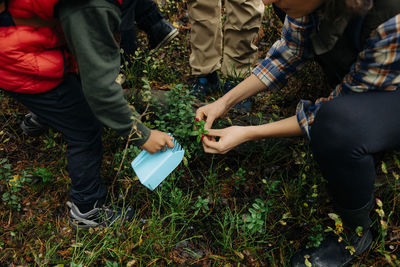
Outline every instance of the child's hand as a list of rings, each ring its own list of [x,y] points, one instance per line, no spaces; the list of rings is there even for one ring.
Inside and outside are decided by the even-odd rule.
[[[155,153],[161,150],[166,148],[167,145],[170,149],[174,147],[174,143],[172,142],[173,138],[166,133],[156,130],[151,130],[151,133],[149,138],[146,142],[141,148],[145,150],[151,154]]]

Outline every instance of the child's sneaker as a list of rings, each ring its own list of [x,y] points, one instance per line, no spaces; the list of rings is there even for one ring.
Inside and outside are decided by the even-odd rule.
[[[87,229],[97,227],[105,227],[111,225],[118,220],[125,221],[130,221],[133,217],[134,213],[133,209],[129,208],[122,210],[119,208],[115,209],[111,209],[104,206],[98,207],[95,203],[94,208],[84,213],[81,213],[78,206],[68,200],[67,205],[69,208],[69,214],[70,222],[74,228]]]
[[[199,77],[197,77],[195,82],[193,84],[191,91],[191,95],[195,96],[197,98],[203,98],[208,95],[220,89],[220,81],[217,72],[213,72],[205,76]]]
[[[148,34],[149,42],[149,46],[150,50],[156,50],[163,46],[169,42],[178,35],[178,30],[168,21],[164,19],[161,19],[161,20],[152,26]]]
[[[23,133],[27,135],[32,137],[36,137],[41,135],[46,131],[48,127],[38,122],[38,118],[34,113],[30,112],[26,114],[24,120],[21,122],[20,127],[22,129]]]

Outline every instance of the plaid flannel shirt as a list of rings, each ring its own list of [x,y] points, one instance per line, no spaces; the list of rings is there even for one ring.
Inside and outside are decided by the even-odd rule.
[[[328,97],[324,98],[320,98],[314,103],[308,100],[301,100],[297,107],[296,114],[300,127],[310,139],[310,129],[316,115],[322,103],[343,95],[353,93],[360,93],[372,90],[395,90],[399,88],[400,82],[400,13],[377,27],[371,34],[367,40],[363,51],[360,52],[357,59],[351,67],[350,71],[343,79],[341,83],[337,85]],[[316,26],[316,22],[310,16],[296,19],[286,17],[282,30],[281,39],[274,43],[263,62],[252,71],[270,90],[276,90],[282,87],[286,84],[288,78],[304,66],[305,62],[314,57],[310,34]]]

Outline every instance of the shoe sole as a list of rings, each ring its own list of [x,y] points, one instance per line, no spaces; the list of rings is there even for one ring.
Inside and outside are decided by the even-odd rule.
[[[72,210],[70,210],[69,215],[69,222],[75,230],[80,229],[87,230],[90,228],[103,227],[105,226],[101,223],[97,223],[90,220],[87,220],[83,218],[77,218],[77,217]]]
[[[174,38],[178,35],[179,31],[176,28],[170,32],[156,47],[151,50],[157,50],[168,43]]]
[[[98,227],[101,228],[105,228],[105,226],[101,224],[93,225],[88,225],[84,224],[84,225],[79,224],[79,221],[75,219],[71,218],[69,218],[69,222],[70,224],[74,229],[75,230],[89,230],[90,228],[94,228]]]
[[[101,229],[112,226],[114,224],[119,220],[122,220],[121,223],[125,221],[125,217],[118,217],[107,223],[106,221],[99,223],[89,220],[83,218],[79,218],[72,210],[70,210],[69,215],[69,221],[70,225],[75,229],[73,230],[88,230],[91,228],[101,228]]]

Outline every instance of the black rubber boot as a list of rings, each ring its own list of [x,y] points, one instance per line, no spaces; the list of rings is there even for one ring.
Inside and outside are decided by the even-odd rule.
[[[374,198],[370,198],[372,199],[362,208],[355,210],[347,210],[338,208],[336,209],[342,220],[345,231],[348,231],[349,240],[350,244],[344,241],[338,242],[338,236],[334,234],[328,236],[321,244],[318,248],[309,249],[303,250],[295,254],[291,260],[290,266],[306,266],[307,261],[314,267],[332,267],[345,266],[358,255],[359,255],[368,249],[373,239],[370,229],[371,220],[369,215],[374,203]],[[363,228],[361,237],[354,232],[358,226]],[[354,246],[354,252],[352,255],[349,250],[345,248],[347,246]]]

